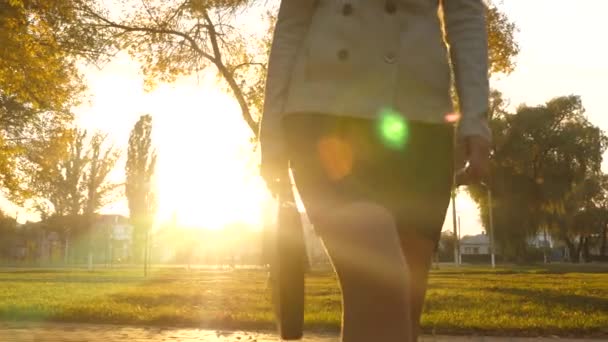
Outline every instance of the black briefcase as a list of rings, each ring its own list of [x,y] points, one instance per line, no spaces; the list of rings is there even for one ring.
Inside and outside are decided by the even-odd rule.
[[[279,196],[279,204],[277,222],[270,244],[270,284],[272,291],[272,301],[280,335],[283,340],[297,340],[303,337],[304,311],[304,278],[307,267],[307,257],[301,218],[291,191],[287,191]]]

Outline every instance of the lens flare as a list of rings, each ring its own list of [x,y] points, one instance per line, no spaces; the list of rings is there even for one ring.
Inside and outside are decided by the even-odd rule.
[[[387,147],[395,149],[402,149],[407,143],[409,135],[409,127],[405,118],[398,112],[392,109],[384,109],[380,112],[379,125],[379,131],[383,142]]]
[[[343,140],[333,136],[326,136],[321,139],[318,144],[318,151],[320,160],[327,175],[331,180],[339,180],[348,176],[352,172],[353,164],[353,149],[349,143]]]
[[[447,113],[445,116],[445,121],[448,123],[455,123],[459,121],[460,119],[460,114],[457,112],[450,112],[452,113]]]

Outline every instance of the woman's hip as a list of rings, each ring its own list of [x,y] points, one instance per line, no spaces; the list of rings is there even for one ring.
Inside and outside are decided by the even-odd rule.
[[[312,223],[319,232],[319,221],[336,209],[357,202],[380,204],[392,213],[400,232],[414,230],[433,240],[438,240],[449,201],[453,178],[453,128],[449,125],[399,121],[388,123],[376,120],[315,114],[288,115],[284,120],[291,167],[297,187]]]

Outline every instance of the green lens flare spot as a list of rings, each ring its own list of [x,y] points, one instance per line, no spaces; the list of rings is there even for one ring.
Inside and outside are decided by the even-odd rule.
[[[405,118],[398,112],[392,109],[384,109],[380,112],[379,121],[379,130],[383,143],[388,147],[394,149],[402,149],[407,143],[409,135],[409,127]]]

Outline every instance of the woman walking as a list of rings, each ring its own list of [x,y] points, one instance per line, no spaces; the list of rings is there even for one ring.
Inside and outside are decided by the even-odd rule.
[[[439,238],[449,201],[454,178],[455,142],[463,148],[468,166],[465,176],[467,182],[477,182],[486,174],[490,135],[487,119],[488,101],[488,59],[485,8],[482,0],[282,0],[275,29],[268,68],[264,110],[260,133],[262,157],[261,173],[271,191],[276,192],[289,185],[289,168],[310,219],[326,248],[339,279],[343,298],[342,340],[346,342],[371,341],[416,341],[432,256]],[[461,114],[454,114],[450,92],[453,74]]]

